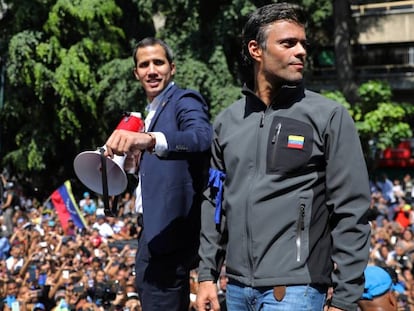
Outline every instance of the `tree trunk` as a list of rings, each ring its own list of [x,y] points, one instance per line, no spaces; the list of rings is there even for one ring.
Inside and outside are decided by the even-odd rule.
[[[350,26],[352,17],[351,14],[349,1],[345,0],[334,0],[334,18],[335,22],[334,41],[336,60],[337,79],[340,90],[344,95],[348,102],[352,105],[357,101],[357,85],[354,78],[355,76],[352,57],[352,48],[350,40]]]

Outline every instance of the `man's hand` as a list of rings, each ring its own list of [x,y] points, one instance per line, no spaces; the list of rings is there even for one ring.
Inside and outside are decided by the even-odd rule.
[[[323,309],[323,311],[344,311],[343,309],[335,308],[337,307],[329,306],[329,305],[332,299],[334,291],[333,287],[329,287],[327,292],[326,299],[326,303]],[[338,264],[334,263],[334,269],[337,269],[337,265]]]
[[[331,306],[325,305],[323,309],[323,311],[344,311],[343,309],[339,309],[335,307]]]
[[[329,305],[328,301],[329,303],[332,299],[333,293],[333,289],[331,286],[328,290],[326,299],[327,303],[324,307],[323,310],[324,311],[344,311],[344,310],[337,308],[333,306],[329,306]]]
[[[220,309],[217,292],[217,285],[212,281],[203,281],[199,283],[197,294],[196,302],[197,310],[200,311],[204,311],[208,310],[215,311],[219,311]]]
[[[115,154],[121,156],[128,153],[136,153],[140,151],[145,150],[150,147],[153,142],[153,138],[149,134],[141,132],[135,132],[124,130],[115,130],[109,138],[105,144],[107,149],[106,151],[107,155],[111,157]]]

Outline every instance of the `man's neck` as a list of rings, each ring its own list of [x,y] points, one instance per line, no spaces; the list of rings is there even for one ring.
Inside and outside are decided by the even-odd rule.
[[[280,91],[280,87],[278,87],[272,86],[267,83],[263,83],[265,84],[256,84],[254,92],[265,104],[265,105],[269,107],[272,103],[274,99]]]

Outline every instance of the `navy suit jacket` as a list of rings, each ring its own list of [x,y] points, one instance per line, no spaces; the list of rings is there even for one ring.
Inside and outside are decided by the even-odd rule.
[[[141,181],[143,212],[143,230],[140,239],[140,243],[146,243],[152,255],[182,252],[197,252],[199,243],[201,196],[208,181],[208,173],[210,149],[212,138],[212,128],[209,118],[208,107],[201,95],[194,91],[181,89],[174,84],[167,92],[157,109],[147,132],[162,132],[166,137],[168,144],[167,154],[163,157],[147,152],[143,153],[139,169]]]

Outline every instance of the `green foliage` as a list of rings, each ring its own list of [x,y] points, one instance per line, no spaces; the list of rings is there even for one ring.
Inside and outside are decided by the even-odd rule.
[[[185,55],[181,55],[179,60],[177,60],[177,71],[176,80],[179,85],[183,87],[197,89],[205,97],[211,108],[210,112],[213,118],[224,108],[241,96],[240,87],[233,84],[233,79],[226,68],[226,63],[224,62],[223,51],[219,47],[213,54],[207,63],[191,59],[190,57],[186,58]]]
[[[98,71],[98,86],[92,90],[95,94],[94,95],[103,105],[99,112],[101,122],[105,122],[105,120],[117,122],[120,118],[122,111],[144,111],[147,104],[146,96],[139,84],[133,76],[133,62],[132,57],[125,59],[115,59],[103,65]],[[113,116],[117,116],[117,120],[113,120]],[[111,128],[109,125],[107,128]]]
[[[387,83],[382,81],[373,80],[368,82],[361,85],[358,90],[358,94],[360,98],[360,103],[357,104],[363,109],[363,112],[367,112],[372,110],[376,108],[377,103],[384,102],[390,102],[392,97],[392,92],[391,87]]]
[[[384,82],[376,81],[368,81],[360,86],[358,89],[360,100],[356,105],[352,106],[346,102],[345,97],[339,92],[323,92],[324,95],[341,103],[347,108],[354,119],[361,138],[362,145],[367,156],[373,153],[369,150],[373,147],[371,142],[375,142],[376,157],[379,151],[383,150],[388,147],[397,145],[403,139],[411,138],[413,135],[409,121],[414,115],[414,107],[406,103],[399,103],[392,101],[392,92],[390,86]],[[367,159],[374,161],[376,159]]]
[[[348,109],[351,113],[352,115],[353,111],[351,110],[351,106],[347,101],[345,97],[340,91],[336,90],[334,91],[325,91],[321,93],[324,95],[324,96],[340,103]]]
[[[125,38],[122,28],[118,26],[122,12],[114,1],[100,0],[89,0],[75,1],[59,0],[50,7],[49,17],[45,22],[42,31],[24,30],[12,37],[9,44],[9,55],[7,71],[10,90],[19,90],[6,101],[5,108],[1,115],[3,121],[8,122],[10,133],[14,133],[15,140],[7,142],[6,147],[10,148],[3,158],[3,164],[12,165],[17,172],[25,172],[26,176],[33,171],[37,177],[46,172],[46,168],[61,171],[56,165],[66,167],[66,178],[71,177],[74,154],[85,145],[102,145],[102,139],[98,144],[95,140],[104,137],[105,126],[97,126],[103,110],[101,93],[96,90],[100,85],[100,67],[124,54]],[[21,126],[14,126],[12,122],[19,119]],[[3,114],[14,110],[15,115]],[[64,176],[56,176],[61,180]],[[67,153],[61,153],[67,148]],[[14,108],[10,108],[13,102]]]
[[[0,41],[4,40],[6,41],[14,35],[24,30],[28,30],[37,31],[41,30],[42,26],[48,15],[50,7],[57,1],[55,0],[1,0],[1,6],[2,16],[0,19]]]
[[[383,102],[378,104],[376,109],[366,113],[363,122],[357,122],[357,126],[362,137],[369,139],[376,139],[377,147],[382,150],[387,147],[396,145],[401,139],[412,137],[412,132],[409,124],[405,121],[407,118],[407,112],[404,107],[392,102]]]
[[[38,147],[35,140],[33,139],[32,139],[28,147],[29,150],[27,160],[28,158],[28,161],[27,166],[29,170],[34,169],[38,170],[40,168],[45,169],[46,165],[43,161],[43,156],[42,156],[45,150],[44,149],[46,148],[38,148]]]
[[[382,150],[387,147],[394,146],[402,139],[410,138],[413,135],[408,121],[413,115],[414,110],[412,106],[404,103],[397,103],[392,101],[392,92],[390,87],[387,83],[380,81],[370,81],[361,85],[358,90],[360,101],[355,107],[362,111],[363,119],[357,119],[357,126],[363,138],[376,140],[377,148]]]
[[[35,140],[32,138],[27,146],[22,146],[21,143],[16,143],[20,148],[10,152],[6,155],[4,160],[13,162],[16,166],[17,171],[26,172],[24,171],[35,169],[35,170],[42,169],[46,169],[46,165],[43,161],[43,156],[47,148],[38,148]],[[21,142],[22,140],[21,134],[19,137],[16,137],[16,140]]]
[[[62,0],[58,0],[51,10],[47,21],[44,27],[45,31],[52,36],[60,38],[62,45],[66,47],[82,38],[87,37],[91,39],[96,43],[104,41],[114,43],[124,36],[123,32],[117,25],[117,19],[121,17],[122,12],[113,0],[78,0],[74,1]],[[105,56],[111,56],[117,48],[107,44],[105,49],[99,51]],[[102,48],[102,45],[97,48]]]
[[[9,46],[9,58],[7,70],[9,81],[13,84],[20,84],[29,87],[35,87],[35,79],[33,69],[36,64],[36,46],[40,44],[42,34],[38,32],[24,31],[11,38]]]

